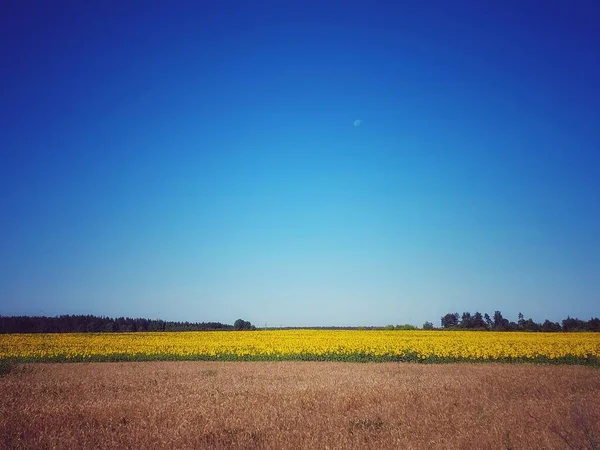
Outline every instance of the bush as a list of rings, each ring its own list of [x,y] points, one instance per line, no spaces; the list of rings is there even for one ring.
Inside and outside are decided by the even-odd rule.
[[[4,376],[14,371],[16,367],[16,363],[10,360],[4,359],[0,359],[0,377]]]
[[[234,329],[239,331],[244,330],[254,330],[257,328],[248,321],[244,321],[243,319],[237,319],[234,324]]]

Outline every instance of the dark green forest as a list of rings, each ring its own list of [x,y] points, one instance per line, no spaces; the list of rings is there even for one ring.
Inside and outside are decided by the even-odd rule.
[[[233,331],[256,330],[255,326],[248,321],[241,319],[236,320],[233,325],[216,322],[183,322],[152,319],[121,317],[117,318],[89,315],[62,315],[53,317],[41,316],[0,316],[0,333],[54,333],[117,332],[141,332],[164,331],[170,332],[185,331]],[[492,317],[487,314],[465,312],[461,315],[457,313],[449,313],[441,317],[441,329],[449,330],[508,331],[555,332],[587,331],[600,332],[600,318],[592,318],[587,321],[569,317],[559,323],[546,320],[542,323],[535,322],[530,318],[525,320],[523,314],[519,313],[517,322],[513,322],[503,317],[501,311],[495,311]],[[389,325],[385,327],[372,326],[350,327],[337,326],[323,327],[278,327],[278,329],[313,329],[346,330],[352,329],[371,330],[391,329],[402,330],[414,330],[418,328],[411,325]],[[428,330],[440,329],[430,322],[425,322],[421,329]]]
[[[500,311],[495,311],[492,317],[487,314],[464,312],[461,316],[457,313],[449,313],[441,317],[441,327],[444,329],[467,329],[476,330],[509,331],[556,332],[562,331],[566,332],[575,331],[587,331],[600,332],[600,318],[592,318],[586,321],[575,318],[568,317],[560,323],[550,321],[546,319],[543,323],[539,323],[530,318],[525,319],[522,313],[518,313],[518,322],[510,321],[504,317]],[[425,329],[434,329],[433,323],[426,322],[423,327]]]
[[[181,322],[152,319],[121,317],[117,318],[101,317],[90,315],[63,315],[55,317],[35,316],[0,316],[0,333],[58,333],[103,332],[137,332],[160,331],[200,331],[235,330],[252,330],[256,328],[249,322],[239,319],[232,325],[215,322]]]

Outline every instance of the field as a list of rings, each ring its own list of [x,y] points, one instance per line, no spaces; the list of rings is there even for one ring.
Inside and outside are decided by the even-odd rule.
[[[474,449],[600,448],[600,370],[581,366],[516,364],[447,364],[383,363],[356,364],[323,362],[236,362],[183,361],[178,362],[81,363],[77,364],[25,364],[0,378],[0,447],[13,449],[54,448],[189,448],[250,449]]]
[[[527,449],[537,448],[600,449],[600,333],[507,333],[448,331],[383,331],[270,330],[245,332],[26,334],[0,335],[0,447],[5,448],[227,448],[252,449],[454,448]]]
[[[409,331],[361,330],[339,331],[315,330],[267,330],[269,331],[231,332],[104,333],[60,334],[24,334],[0,335],[0,359],[10,359],[26,362],[98,361],[199,360],[286,360],[444,362],[466,361],[539,362],[572,363],[600,365],[600,333],[554,333],[442,331]]]

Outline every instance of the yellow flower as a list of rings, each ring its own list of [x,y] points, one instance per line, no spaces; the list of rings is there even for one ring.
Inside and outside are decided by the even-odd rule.
[[[176,332],[61,334],[12,334],[0,335],[0,358],[18,358],[30,360],[91,360],[128,357],[140,359],[149,358],[211,358],[231,356],[283,359],[300,355],[335,355],[350,359],[355,355],[367,355],[376,359],[391,359],[413,355],[420,360],[429,358],[494,360],[508,358],[533,359],[537,358],[558,359],[569,356],[579,358],[600,357],[600,333],[545,333],[446,331],[350,330],[267,330],[250,332],[219,331],[215,332]]]

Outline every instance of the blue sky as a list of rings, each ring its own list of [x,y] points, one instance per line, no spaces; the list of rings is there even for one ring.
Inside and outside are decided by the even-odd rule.
[[[434,322],[447,312],[499,310],[515,321],[518,311],[537,320],[560,320],[569,315],[585,319],[600,315],[600,61],[600,10],[594,1],[514,1],[342,2],[333,1],[209,2],[2,2],[0,17],[0,314],[87,314],[233,323],[239,316],[260,326],[375,325]]]

